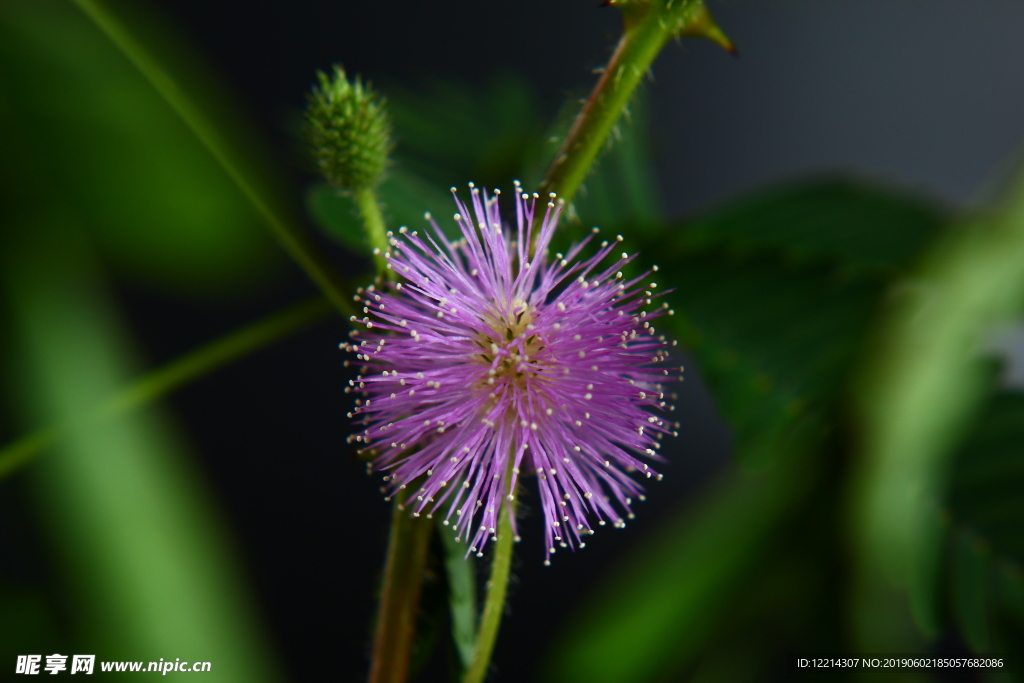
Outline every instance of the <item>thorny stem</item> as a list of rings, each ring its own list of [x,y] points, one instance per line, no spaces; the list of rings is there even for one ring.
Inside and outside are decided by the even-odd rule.
[[[425,565],[431,536],[434,526],[430,519],[412,516],[404,505],[406,491],[400,491],[394,501],[384,574],[373,647],[369,683],[404,683],[407,678]]]
[[[392,271],[386,270],[387,262],[384,255],[390,250],[384,221],[374,189],[370,187],[365,187],[354,191],[354,196],[364,224],[364,228],[372,251],[378,275],[385,276],[393,280],[397,275]]]
[[[201,347],[145,375],[127,386],[98,407],[92,417],[97,420],[108,419],[121,415],[148,404],[182,386],[228,363],[269,344],[325,316],[332,309],[324,299],[316,299],[275,314]],[[0,450],[0,480],[26,465],[63,435],[63,426],[50,426],[25,435]]]
[[[514,544],[514,536],[511,519],[515,512],[515,504],[512,500],[506,502],[507,508],[500,516],[487,591],[478,629],[475,652],[471,663],[465,673],[462,683],[482,683],[488,671],[504,610]]]
[[[264,198],[259,182],[236,156],[232,147],[202,110],[179,86],[171,74],[140,44],[123,24],[105,8],[100,0],[73,0],[76,4],[139,71],[143,76],[193,133],[235,184],[269,227],[272,234],[291,257],[307,274],[334,305],[342,312],[346,312],[347,299],[343,283],[327,261],[304,232],[283,213]]]
[[[648,2],[610,3],[622,5],[625,28],[622,38],[552,163],[540,187],[542,193],[556,192],[567,204],[571,202],[626,107],[636,88],[665,44],[674,36],[695,35],[709,38],[735,54],[735,49],[714,22],[703,2],[692,0],[653,0]]]

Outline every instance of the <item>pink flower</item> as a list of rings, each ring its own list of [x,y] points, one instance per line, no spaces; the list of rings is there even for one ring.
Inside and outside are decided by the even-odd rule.
[[[657,283],[643,284],[651,273],[627,280],[619,269],[635,257],[610,258],[621,240],[603,242],[595,256],[575,260],[596,232],[566,253],[549,258],[548,249],[562,207],[551,195],[542,219],[536,222],[537,195],[529,196],[515,183],[516,234],[510,237],[502,227],[496,189],[492,197],[470,184],[473,213],[456,197],[461,238],[451,243],[428,214],[434,236],[401,228],[385,258],[403,282],[368,287],[358,293],[365,314],[346,349],[356,353],[361,374],[352,384],[366,396],[351,413],[363,427],[352,438],[372,454],[374,467],[385,472],[388,492],[415,486],[407,499],[415,515],[441,513],[478,554],[498,529],[498,514],[509,514],[519,475],[536,475],[544,517],[548,559],[557,547],[584,547],[583,536],[593,533],[593,522],[623,526],[634,497],[642,499],[642,487],[629,473],[660,477],[645,461],[657,460],[661,438],[675,427],[656,412],[666,408],[664,384],[679,379],[674,368],[664,368],[669,343],[651,324],[668,306],[655,304]]]

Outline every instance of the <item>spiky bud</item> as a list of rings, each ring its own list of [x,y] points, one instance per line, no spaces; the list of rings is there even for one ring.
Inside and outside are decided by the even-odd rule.
[[[350,81],[341,65],[334,65],[332,75],[317,72],[318,83],[308,95],[305,132],[314,160],[324,177],[335,187],[344,191],[353,191],[374,186],[382,179],[392,147],[391,126],[385,110],[385,100],[368,85],[364,85],[358,77]]]

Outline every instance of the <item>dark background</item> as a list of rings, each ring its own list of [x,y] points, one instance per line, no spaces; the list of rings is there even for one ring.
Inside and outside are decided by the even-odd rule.
[[[1012,0],[734,1],[709,3],[720,24],[741,51],[736,60],[711,44],[695,41],[669,46],[656,63],[648,89],[653,109],[660,196],[672,215],[699,211],[744,190],[793,175],[839,169],[889,180],[962,206],[985,196],[1014,162],[1024,119],[1024,5]],[[240,362],[175,394],[172,410],[211,479],[284,666],[294,680],[358,680],[365,675],[375,584],[383,557],[389,511],[372,480],[344,449],[350,398],[341,392],[347,379],[336,344],[347,334],[344,325],[332,320]],[[297,205],[309,176],[291,132],[315,70],[339,61],[386,89],[390,82],[415,88],[437,74],[481,85],[498,69],[521,72],[534,84],[552,116],[565,97],[586,93],[619,34],[619,13],[592,0],[545,2],[306,2],[163,0],[154,5],[210,65],[268,141]],[[660,514],[684,505],[716,472],[729,466],[728,431],[717,417],[693,367],[676,406],[684,429],[667,454],[672,461],[627,530],[598,533],[582,553],[562,553],[545,569],[537,517],[524,519],[509,610],[494,657],[495,681],[530,681],[563,622],[605,568],[657,524]],[[297,270],[284,276],[284,283],[244,302],[185,303],[125,284],[118,291],[150,362],[159,363],[314,290]]]

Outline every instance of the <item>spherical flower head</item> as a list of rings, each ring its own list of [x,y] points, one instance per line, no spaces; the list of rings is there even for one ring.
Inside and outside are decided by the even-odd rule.
[[[548,248],[562,208],[552,194],[541,219],[537,214],[539,196],[523,192],[517,182],[515,196],[516,231],[511,235],[502,227],[497,190],[491,196],[470,184],[472,212],[456,197],[461,238],[450,242],[428,213],[432,235],[401,229],[385,258],[403,281],[372,286],[358,292],[365,316],[352,320],[363,326],[344,347],[355,353],[362,373],[351,384],[365,395],[353,413],[364,427],[351,437],[373,456],[373,466],[384,472],[389,494],[409,487],[407,502],[415,515],[439,513],[478,554],[497,530],[499,514],[507,514],[516,529],[511,506],[519,476],[535,474],[544,518],[547,557],[559,547],[581,547],[595,525],[623,526],[634,497],[642,499],[642,487],[630,474],[660,478],[646,461],[659,459],[660,439],[676,427],[658,414],[667,407],[664,384],[679,377],[665,365],[668,343],[651,324],[668,306],[656,303],[657,284],[648,280],[650,273],[626,279],[620,269],[635,256],[615,253],[622,238],[603,243],[592,257],[576,260],[597,231],[565,253],[549,259]]]

